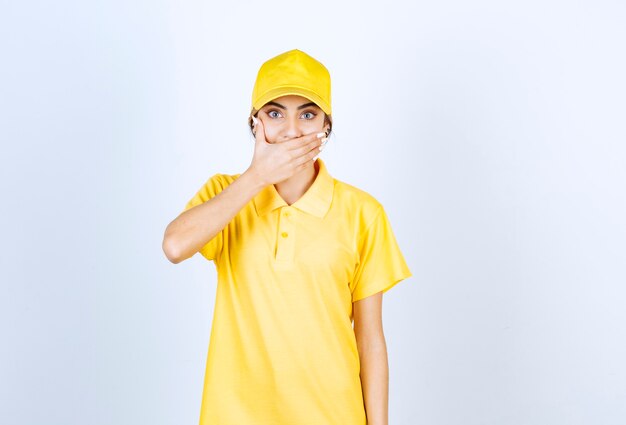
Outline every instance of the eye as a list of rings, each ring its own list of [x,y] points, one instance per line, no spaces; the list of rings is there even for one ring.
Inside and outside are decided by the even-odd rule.
[[[310,117],[311,118],[306,118],[310,120],[310,119],[314,119],[316,115],[315,113],[311,112],[306,112],[302,115],[304,116],[305,115],[309,115]]]
[[[280,115],[280,113],[276,110],[271,110],[267,112],[267,115],[271,118],[277,118],[277,116],[272,114],[275,113],[276,113]]]

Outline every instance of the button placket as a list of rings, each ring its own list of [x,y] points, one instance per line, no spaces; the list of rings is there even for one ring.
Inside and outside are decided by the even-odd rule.
[[[289,263],[293,261],[295,244],[295,226],[293,220],[293,211],[288,207],[283,207],[281,211],[279,222],[276,258],[277,262]]]

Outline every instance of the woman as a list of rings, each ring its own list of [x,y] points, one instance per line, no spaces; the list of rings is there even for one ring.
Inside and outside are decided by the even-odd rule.
[[[217,266],[218,282],[200,417],[200,425],[307,425],[387,425],[388,400],[388,363],[381,316],[382,294],[400,281],[411,276],[382,205],[366,192],[332,177],[319,155],[332,127],[330,76],[325,66],[297,48],[270,59],[261,66],[254,87],[249,122],[256,141],[251,165],[241,174],[216,174],[209,178],[166,229],[162,248],[169,260],[177,264],[198,252]]]

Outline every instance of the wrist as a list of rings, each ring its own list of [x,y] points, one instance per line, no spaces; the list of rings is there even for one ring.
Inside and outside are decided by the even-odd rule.
[[[255,192],[260,191],[268,185],[261,176],[256,169],[251,166],[243,172],[240,177],[244,177],[253,188]]]

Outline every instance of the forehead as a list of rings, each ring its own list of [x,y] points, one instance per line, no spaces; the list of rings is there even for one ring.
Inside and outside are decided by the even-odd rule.
[[[304,105],[309,105],[310,107],[319,108],[319,106],[307,98],[299,95],[284,95],[266,103],[267,104],[263,106],[282,106],[288,109],[295,109]]]

